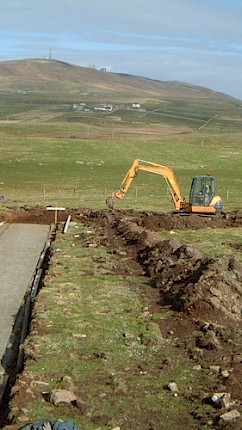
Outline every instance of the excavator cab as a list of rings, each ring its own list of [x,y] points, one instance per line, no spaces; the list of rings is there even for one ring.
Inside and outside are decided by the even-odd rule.
[[[216,212],[217,213],[221,213],[223,208],[223,204],[219,196],[217,196],[217,190],[216,181],[215,177],[211,176],[196,176],[192,178],[190,194],[190,201],[191,207],[194,207],[194,213],[197,207],[204,207],[202,208],[210,207],[214,207]]]

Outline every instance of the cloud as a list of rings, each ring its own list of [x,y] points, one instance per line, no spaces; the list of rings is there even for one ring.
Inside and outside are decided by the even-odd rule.
[[[240,0],[124,0],[118,2],[114,0],[47,0],[8,0],[1,11],[0,52],[0,60],[40,57],[47,56],[51,47],[54,58],[81,65],[95,64],[99,67],[108,67],[111,71],[143,75],[154,79],[186,81],[206,86],[242,98],[240,87],[242,42],[242,4]]]

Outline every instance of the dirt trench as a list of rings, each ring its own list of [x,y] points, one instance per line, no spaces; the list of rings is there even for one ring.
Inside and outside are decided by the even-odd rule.
[[[202,253],[193,245],[185,245],[174,239],[163,239],[158,230],[178,228],[203,228],[208,225],[212,228],[238,226],[241,222],[240,216],[236,218],[234,214],[226,218],[207,219],[199,216],[188,218],[169,215],[165,224],[165,216],[150,215],[146,213],[141,215],[137,220],[137,213],[134,218],[122,214],[106,213],[95,211],[89,211],[75,215],[83,221],[102,230],[105,246],[116,250],[123,247],[133,260],[140,264],[154,287],[160,290],[160,305],[170,306],[176,311],[193,318],[206,317],[212,319],[215,324],[226,319],[226,324],[240,324],[242,305],[242,265],[232,254],[220,256],[209,259],[204,257]]]
[[[241,215],[239,211],[233,212],[226,216],[213,217],[166,215],[143,213],[136,213],[85,211],[75,215],[85,223],[101,231],[102,243],[113,252],[122,255],[123,250],[129,257],[133,264],[138,264],[147,278],[150,286],[154,292],[151,310],[153,314],[161,312],[171,312],[171,317],[159,320],[160,330],[164,336],[178,338],[185,348],[190,359],[198,361],[203,367],[208,368],[216,363],[220,369],[216,390],[230,393],[237,403],[237,407],[242,414],[242,393],[241,389],[242,375],[242,346],[241,342],[242,324],[241,314],[242,310],[242,264],[232,255],[225,255],[207,259],[194,245],[185,245],[174,239],[163,239],[160,233],[162,229],[197,229],[207,227],[214,228],[241,227]],[[230,424],[229,428],[241,428],[234,424]]]

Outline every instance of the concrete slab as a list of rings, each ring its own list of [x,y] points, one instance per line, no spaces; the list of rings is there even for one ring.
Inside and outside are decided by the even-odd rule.
[[[26,292],[33,281],[39,258],[43,250],[45,243],[49,237],[50,229],[49,225],[15,224],[4,224],[0,226],[0,356],[1,362],[8,344],[9,339],[12,332],[16,315],[17,315]]]

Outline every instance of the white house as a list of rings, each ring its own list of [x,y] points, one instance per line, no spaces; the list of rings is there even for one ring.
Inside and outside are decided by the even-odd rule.
[[[140,108],[140,103],[136,103],[138,102],[132,104],[132,108]]]

